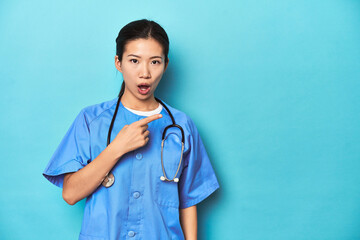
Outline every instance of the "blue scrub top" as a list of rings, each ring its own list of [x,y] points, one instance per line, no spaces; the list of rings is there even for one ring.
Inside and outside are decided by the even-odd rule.
[[[150,132],[148,144],[122,156],[112,170],[115,177],[115,182],[111,187],[107,188],[101,185],[90,195],[86,199],[83,221],[79,239],[86,240],[144,239],[148,240],[171,239],[184,239],[179,217],[179,208],[186,208],[197,204],[206,198],[218,188],[219,184],[197,129],[190,117],[165,103],[173,115],[177,124],[183,127],[185,135],[185,142],[183,160],[178,174],[179,182],[164,182],[159,179],[162,175],[161,156],[161,148],[162,132],[167,125],[172,124],[171,118],[164,107],[161,112],[163,117],[149,123],[147,128]],[[43,173],[48,180],[57,186],[62,187],[65,173],[74,172],[84,167],[99,155],[106,147],[108,131],[116,106],[118,98],[83,108],[72,124],[53,155]],[[176,128],[170,128],[166,133],[167,138],[164,145],[164,165],[167,177],[172,180],[177,169],[181,153],[181,132]],[[111,142],[123,127],[146,117],[135,114],[124,107],[120,101],[118,112],[114,124],[111,136]]]

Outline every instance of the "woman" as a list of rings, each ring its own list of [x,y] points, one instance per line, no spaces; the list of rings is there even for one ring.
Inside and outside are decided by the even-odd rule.
[[[116,40],[115,66],[122,73],[124,80],[118,97],[109,101],[83,108],[78,115],[50,160],[43,174],[49,181],[63,188],[63,199],[71,205],[86,197],[86,202],[83,221],[79,239],[83,240],[144,239],[196,239],[197,231],[197,222],[196,205],[217,189],[219,185],[201,139],[193,122],[187,115],[154,97],[154,93],[168,65],[169,39],[163,28],[154,21],[138,20],[128,24],[121,29]],[[181,127],[173,126],[174,122]]]

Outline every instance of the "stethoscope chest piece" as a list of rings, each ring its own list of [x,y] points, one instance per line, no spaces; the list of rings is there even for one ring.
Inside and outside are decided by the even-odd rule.
[[[113,174],[110,172],[104,179],[102,183],[103,186],[108,188],[109,187],[113,185],[115,179]]]

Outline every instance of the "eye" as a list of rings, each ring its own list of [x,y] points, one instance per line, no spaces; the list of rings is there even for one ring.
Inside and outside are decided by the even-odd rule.
[[[154,60],[150,63],[155,64],[159,64],[162,63],[158,60]]]
[[[130,62],[134,63],[138,63],[138,60],[136,59],[130,59]]]

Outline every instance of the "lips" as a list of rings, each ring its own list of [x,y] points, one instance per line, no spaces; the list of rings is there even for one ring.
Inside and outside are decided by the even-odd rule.
[[[146,83],[142,83],[138,84],[138,90],[140,94],[145,95],[148,93],[149,93],[150,89],[150,85]]]

